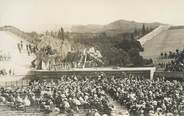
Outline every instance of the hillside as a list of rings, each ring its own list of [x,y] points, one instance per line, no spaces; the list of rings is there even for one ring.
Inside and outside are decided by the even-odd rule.
[[[92,32],[93,33],[101,32],[103,28],[103,25],[96,25],[92,24],[94,25],[90,24],[92,25],[74,25],[69,28],[71,28],[70,31],[73,32],[86,33]]]
[[[37,43],[35,42],[39,41],[39,34],[38,34],[35,32],[29,32],[31,33],[25,32],[13,26],[3,26],[5,27],[0,27],[0,31],[3,31],[10,32],[16,35],[16,36],[20,36],[19,37],[24,39],[32,43]]]
[[[36,56],[32,54],[30,55],[29,56],[26,47],[26,45],[30,44],[29,42],[25,41],[26,40],[10,32],[6,31],[0,31],[0,53],[1,59],[0,66],[0,70],[5,69],[6,73],[7,72],[11,69],[14,73],[14,74],[19,75],[23,75],[29,73],[29,72],[31,69],[31,62],[35,57]],[[0,81],[13,81],[22,78],[22,76],[18,76],[17,78],[3,78],[3,77],[1,74],[2,77]],[[18,49],[18,45],[20,42],[21,40],[23,44],[22,50]],[[7,60],[3,60],[2,57],[6,57],[7,56],[10,58]],[[10,75],[5,75],[8,76]]]
[[[184,47],[184,29],[180,28],[172,27],[171,28],[162,32],[156,36],[152,39],[146,42],[143,47],[144,47],[144,52],[141,54],[146,58],[154,58],[158,57],[161,53],[162,52],[175,51],[177,49],[183,49]]]
[[[144,64],[144,60],[139,54],[139,52],[143,50],[139,42],[137,41],[138,37],[141,37],[148,33],[160,25],[162,24],[157,23],[139,23],[132,21],[119,20],[103,26],[97,25],[87,25],[88,29],[85,29],[85,26],[80,29],[81,33],[64,33],[64,30],[63,32],[63,36],[68,42],[72,47],[73,50],[77,52],[77,51],[81,51],[83,50],[81,49],[94,47],[98,49],[101,53],[102,54],[105,66],[130,66],[128,65],[135,66],[143,66]],[[44,35],[48,36],[51,40],[52,41],[52,37],[55,38],[60,38],[59,35],[60,31],[49,31],[44,34],[39,34],[36,32],[32,32],[30,33],[21,31],[15,27],[11,26],[6,26],[2,28],[0,28],[0,30],[11,32],[20,37],[25,39],[32,43],[36,41],[37,45],[40,41],[46,41],[45,39],[41,39]],[[84,31],[91,31],[89,33],[85,33]],[[54,42],[49,42],[49,44],[50,44]],[[55,46],[53,48],[55,51]],[[57,51],[62,51],[58,49]],[[63,30],[62,26],[61,29]],[[92,33],[95,32],[96,30],[96,33]],[[52,46],[56,44],[51,45]],[[110,36],[107,35],[109,34]]]
[[[113,22],[112,22],[108,24],[104,25],[89,24],[87,25],[75,25],[64,27],[65,32],[79,33],[81,37],[82,36],[84,36],[80,34],[94,34],[96,37],[96,34],[104,33],[109,36],[116,36],[120,34],[131,33],[137,31],[138,34],[143,27],[144,24],[146,30],[151,30],[163,24],[159,23],[143,23],[132,21],[122,20],[118,20]],[[32,43],[35,43],[35,39],[37,41],[39,41],[40,35],[38,33],[34,32],[26,32],[22,31],[19,29],[13,26],[3,26],[5,27],[0,27],[0,32],[1,30],[8,31],[9,31],[21,37],[26,39]],[[56,30],[51,30],[54,31],[58,31]],[[88,35],[86,36],[90,36],[92,35]]]
[[[113,22],[112,22],[106,25],[75,25],[71,27],[71,32],[86,33],[98,33],[102,32],[111,33],[123,33],[132,32],[136,29],[141,29],[143,25],[143,24],[146,26],[144,27],[151,28],[155,28],[159,26],[160,25],[162,24],[158,23],[142,23],[133,21],[122,20],[118,20]]]

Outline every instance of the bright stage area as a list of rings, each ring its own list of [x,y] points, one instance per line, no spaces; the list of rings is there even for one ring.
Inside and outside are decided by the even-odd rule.
[[[1,31],[0,32],[0,55],[4,57],[4,56],[8,56],[10,58],[7,60],[1,60],[0,63],[0,70],[5,70],[8,74],[4,75],[2,73],[1,77],[2,75],[1,81],[8,81],[9,79],[12,80],[12,78],[4,78],[7,77],[12,77],[12,75],[24,75],[28,73],[31,69],[31,62],[35,57],[36,56],[32,55],[29,56],[26,50],[26,45],[29,44],[28,42],[21,38],[9,32]],[[22,40],[23,46],[21,52],[21,54],[18,48],[18,42],[19,44]],[[10,73],[10,72],[15,74],[9,74]]]

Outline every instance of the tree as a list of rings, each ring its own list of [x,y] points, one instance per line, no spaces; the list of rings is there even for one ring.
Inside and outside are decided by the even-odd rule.
[[[148,27],[146,27],[146,33],[147,35],[150,31],[151,33],[151,29]]]
[[[134,31],[134,35],[136,35],[137,37],[138,33],[138,31],[135,27]]]
[[[143,57],[139,55],[139,51],[137,49],[133,48],[129,50],[128,53],[130,57],[131,62],[135,65],[133,66],[143,66],[144,65],[144,61]]]
[[[134,35],[132,32],[131,35],[130,34],[132,41],[134,38],[135,40]]]
[[[129,57],[127,53],[127,51],[126,53],[123,49],[111,48],[110,51],[111,52],[108,57],[109,59],[109,65],[118,66],[127,66],[125,65],[129,64],[130,60],[129,62]],[[114,57],[115,56],[117,57]]]
[[[126,51],[131,50],[129,49],[134,48],[138,50],[139,51],[143,51],[143,49],[139,41],[138,41],[134,39],[123,39],[123,40],[116,44],[115,46],[116,48],[120,48]]]
[[[172,52],[170,50],[169,53],[168,57],[171,58],[172,58]]]
[[[164,57],[167,58],[167,53],[165,51]]]
[[[146,33],[146,29],[144,24],[143,23],[142,30],[142,35],[145,35]]]
[[[61,28],[58,33],[58,38],[62,40],[64,40],[64,30],[61,26]]]

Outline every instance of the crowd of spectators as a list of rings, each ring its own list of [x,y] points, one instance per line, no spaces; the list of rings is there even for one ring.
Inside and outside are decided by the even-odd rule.
[[[169,71],[174,72],[172,71],[179,72],[184,72],[184,60],[183,62],[184,56],[184,50],[181,50],[181,51],[177,49],[175,52],[171,52],[171,51],[168,53],[161,53],[160,57],[161,59],[165,59],[166,61],[166,62],[164,61],[158,64],[160,68],[164,68],[165,71]],[[168,61],[167,60],[167,59],[172,59]]]
[[[183,93],[184,81],[170,81],[163,79],[159,78],[155,80],[146,79],[142,76],[128,75],[122,73],[120,76],[100,74],[93,77],[89,76],[76,76],[74,75],[61,77],[61,79],[48,81],[46,80],[37,80],[30,82],[29,86],[9,88],[3,87],[0,90],[0,102],[14,108],[18,110],[25,110],[26,107],[30,107],[36,105],[40,107],[40,111],[47,113],[55,112],[62,113],[70,114],[79,113],[83,109],[87,109],[86,116],[92,116],[92,111],[95,116],[99,116],[106,115],[111,116],[114,107],[109,100],[109,96],[115,101],[126,107],[129,112],[130,116],[145,116],[156,115],[163,116],[167,115],[184,116],[184,91]]]
[[[165,71],[174,72],[184,72],[184,68],[183,63],[179,61],[171,60],[172,61],[164,62],[158,64],[159,68],[161,68]]]
[[[111,111],[112,105],[109,104],[107,95],[106,95],[100,82],[95,79],[93,79],[86,77],[77,77],[73,75],[74,76],[64,76],[59,80],[49,81],[43,80],[45,81],[34,81],[30,82],[30,85],[25,87],[3,88],[0,89],[0,99],[1,103],[3,103],[9,106],[18,110],[20,109],[25,110],[25,107],[29,107],[35,105],[40,106],[40,110],[44,112],[45,113],[55,112],[71,114],[74,113],[78,113],[81,111],[78,109],[90,109],[88,113],[92,112],[93,110],[93,114],[95,112],[97,116],[101,114],[105,114],[110,115]]]
[[[152,80],[148,80],[144,79],[141,77],[135,77],[121,78],[113,77],[115,78],[110,78],[110,80],[105,82],[105,86],[106,90],[114,100],[118,101],[118,102],[127,107],[128,111],[129,109],[130,116],[148,116],[152,115],[161,116],[169,115],[173,116],[183,116],[184,114],[184,94],[183,90],[184,84],[183,82],[176,81],[167,81],[163,79]]]

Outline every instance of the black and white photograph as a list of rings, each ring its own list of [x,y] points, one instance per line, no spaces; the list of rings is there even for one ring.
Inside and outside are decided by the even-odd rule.
[[[184,116],[184,13],[184,0],[0,0],[0,116]]]

